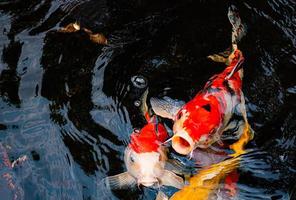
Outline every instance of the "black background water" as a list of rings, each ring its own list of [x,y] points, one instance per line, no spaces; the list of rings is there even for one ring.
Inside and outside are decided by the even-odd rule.
[[[0,141],[7,149],[10,161],[24,154],[30,158],[14,173],[24,192],[24,199],[102,199],[102,193],[112,199],[155,199],[156,190],[144,188],[136,188],[132,190],[111,193],[98,188],[96,183],[104,177],[116,174],[124,171],[123,152],[133,128],[141,127],[145,122],[138,107],[134,104],[145,90],[137,88],[131,83],[131,76],[142,75],[148,79],[149,96],[161,96],[165,95],[187,101],[201,89],[209,77],[223,69],[223,65],[210,62],[205,56],[222,51],[230,46],[231,27],[227,18],[227,8],[232,3],[238,7],[242,19],[248,28],[247,35],[238,46],[244,53],[246,60],[244,65],[245,73],[243,90],[246,97],[249,121],[255,132],[255,140],[249,145],[254,151],[240,167],[239,192],[238,199],[289,199],[289,195],[295,186],[296,168],[295,142],[296,138],[296,50],[296,4],[293,0],[241,1],[202,0],[198,1],[118,1],[90,0],[86,1],[18,0],[9,1],[0,1],[0,110]],[[72,22],[79,22],[81,26],[103,34],[108,38],[109,46],[98,45],[90,41],[84,32],[68,33],[60,33],[55,30]],[[171,194],[175,191],[168,187],[167,193]]]

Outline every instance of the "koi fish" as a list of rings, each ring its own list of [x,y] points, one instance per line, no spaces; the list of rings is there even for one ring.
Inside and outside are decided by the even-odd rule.
[[[210,199],[214,192],[218,187],[221,181],[225,180],[225,184],[229,181],[229,177],[239,166],[241,158],[240,155],[245,153],[244,147],[249,141],[253,139],[253,135],[252,130],[248,123],[244,128],[242,136],[238,141],[231,146],[235,153],[231,155],[231,158],[221,162],[212,165],[199,171],[200,172],[189,179],[189,184],[173,195],[169,200],[185,200],[189,199],[194,200],[205,200]],[[231,179],[229,184],[233,184]]]
[[[142,185],[148,187],[160,187],[160,185],[172,186],[176,188],[180,189],[184,186],[183,179],[171,171],[166,169],[167,155],[167,148],[162,145],[168,138],[168,134],[166,128],[162,124],[157,122],[156,116],[150,117],[148,111],[146,103],[143,104],[144,115],[147,121],[147,123],[141,130],[133,132],[130,137],[131,139],[124,153],[124,160],[127,172],[105,178],[105,185],[112,189],[124,189],[136,185]],[[146,101],[148,89],[143,96],[144,102]]]
[[[198,93],[193,99],[185,104],[179,101],[166,97],[162,99],[151,98],[150,102],[153,110],[159,116],[172,119],[174,121],[173,130],[174,134],[171,140],[173,149],[180,154],[187,155],[193,152],[194,149],[199,148],[204,149],[216,142],[221,142],[221,136],[224,131],[228,129],[228,126],[233,113],[238,112],[244,117],[244,121],[247,122],[245,107],[245,102],[243,93],[241,89],[242,85],[243,71],[242,66],[244,59],[242,52],[237,47],[237,43],[245,32],[239,16],[234,7],[229,7],[228,17],[232,25],[232,44],[233,52],[226,58],[217,54],[208,57],[215,61],[227,63],[227,67],[219,74],[212,76],[206,84],[203,90]]]
[[[239,166],[239,158],[232,158],[213,165],[208,168],[202,170],[196,175],[189,179],[189,185],[187,185],[181,190],[175,193],[170,199],[171,200],[184,200],[188,199],[197,200],[207,200],[218,187],[220,182],[226,175],[230,173]]]
[[[221,134],[219,130],[225,130],[225,124],[227,124],[233,110],[238,106],[244,120],[244,126],[242,130],[238,141],[228,147],[235,152],[229,156],[233,157],[231,158],[202,169],[195,175],[189,179],[189,184],[173,195],[170,200],[181,200],[185,199],[200,200],[212,199],[214,191],[218,188],[220,182],[224,180],[226,191],[228,188],[230,195],[235,194],[235,183],[237,180],[236,170],[240,163],[241,155],[245,153],[244,147],[249,141],[253,139],[253,131],[248,123],[244,106],[244,99],[241,90],[241,83],[242,73],[241,64],[243,60],[242,54],[237,48],[235,41],[241,38],[242,31],[240,23],[240,19],[234,7],[230,7],[228,14],[229,19],[233,27],[232,41],[234,49],[233,53],[229,57],[229,63],[227,68],[220,74],[213,77],[206,85],[204,90],[197,94],[195,98],[180,109],[169,109],[171,105],[161,104],[167,110],[173,110],[175,114],[167,112],[162,113],[170,117],[176,116],[174,127],[175,136],[181,131],[185,132],[184,147],[180,146],[175,149],[179,153],[187,154],[189,151],[185,149],[189,146],[192,150],[196,146],[204,148],[210,144],[206,141],[199,143],[204,131],[206,135],[216,134]],[[220,61],[224,59],[219,56],[215,55],[212,59]],[[186,126],[192,125],[194,129],[186,129]],[[177,105],[176,101],[169,99],[175,105]],[[204,123],[210,127],[208,128],[202,125]],[[189,138],[192,143],[185,141]],[[180,113],[185,116],[178,116]],[[196,143],[195,138],[199,138]],[[202,117],[200,119],[193,117]],[[159,113],[163,112],[163,108]],[[196,133],[191,131],[199,131]],[[206,140],[210,137],[206,136]],[[236,19],[236,22],[231,21]],[[225,101],[230,99],[230,102]],[[183,118],[183,121],[178,121]]]

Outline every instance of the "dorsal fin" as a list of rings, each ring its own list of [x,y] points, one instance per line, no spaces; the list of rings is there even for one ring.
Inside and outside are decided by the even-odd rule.
[[[155,114],[164,118],[168,118],[173,120],[175,116],[185,103],[184,101],[175,100],[170,98],[166,96],[161,99],[155,98],[152,97],[150,100],[151,107]]]

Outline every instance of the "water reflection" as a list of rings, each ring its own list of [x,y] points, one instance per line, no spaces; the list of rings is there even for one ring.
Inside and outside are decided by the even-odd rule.
[[[23,155],[27,155],[29,159],[21,168],[15,169],[14,174],[23,190],[25,199],[97,199],[103,196],[107,199],[155,199],[156,191],[145,188],[134,189],[129,196],[126,191],[111,192],[99,189],[98,179],[124,171],[123,152],[133,128],[141,128],[145,122],[138,107],[134,105],[146,89],[135,87],[131,80],[132,77],[141,75],[147,79],[150,96],[161,96],[166,95],[186,101],[192,98],[210,76],[224,68],[206,60],[207,55],[218,52],[229,46],[229,41],[225,40],[230,34],[226,13],[229,3],[215,0],[194,2],[190,1],[177,2],[139,1],[124,2],[120,1],[50,1],[31,1],[0,1],[0,109],[0,140],[4,147],[8,147],[7,152],[11,161]],[[240,46],[246,55],[244,89],[250,122],[256,133],[254,140],[248,147],[256,150],[243,156],[239,170],[238,199],[288,199],[288,192],[293,190],[296,168],[295,143],[296,113],[294,88],[296,84],[294,75],[295,59],[295,3],[290,0],[256,2],[247,0],[242,2],[236,2],[248,28],[248,33]],[[92,43],[84,32],[60,33],[56,31],[60,27],[73,22],[78,22],[84,27],[107,36],[110,45],[106,46]],[[175,159],[189,171],[197,170],[191,161],[172,152],[170,157]],[[176,190],[165,188],[166,193],[172,195]]]

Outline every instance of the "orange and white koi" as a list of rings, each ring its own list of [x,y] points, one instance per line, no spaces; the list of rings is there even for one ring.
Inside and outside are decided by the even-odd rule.
[[[211,199],[213,196],[220,183],[224,180],[225,188],[228,192],[229,197],[234,197],[236,192],[236,186],[235,184],[238,178],[236,170],[239,166],[242,158],[241,155],[245,154],[245,146],[249,141],[253,139],[253,135],[252,130],[248,123],[244,128],[243,133],[239,140],[229,147],[236,152],[230,156],[233,157],[223,161],[209,166],[201,170],[195,175],[189,179],[189,184],[173,195],[169,200],[184,200],[188,199],[195,200],[204,200]]]

